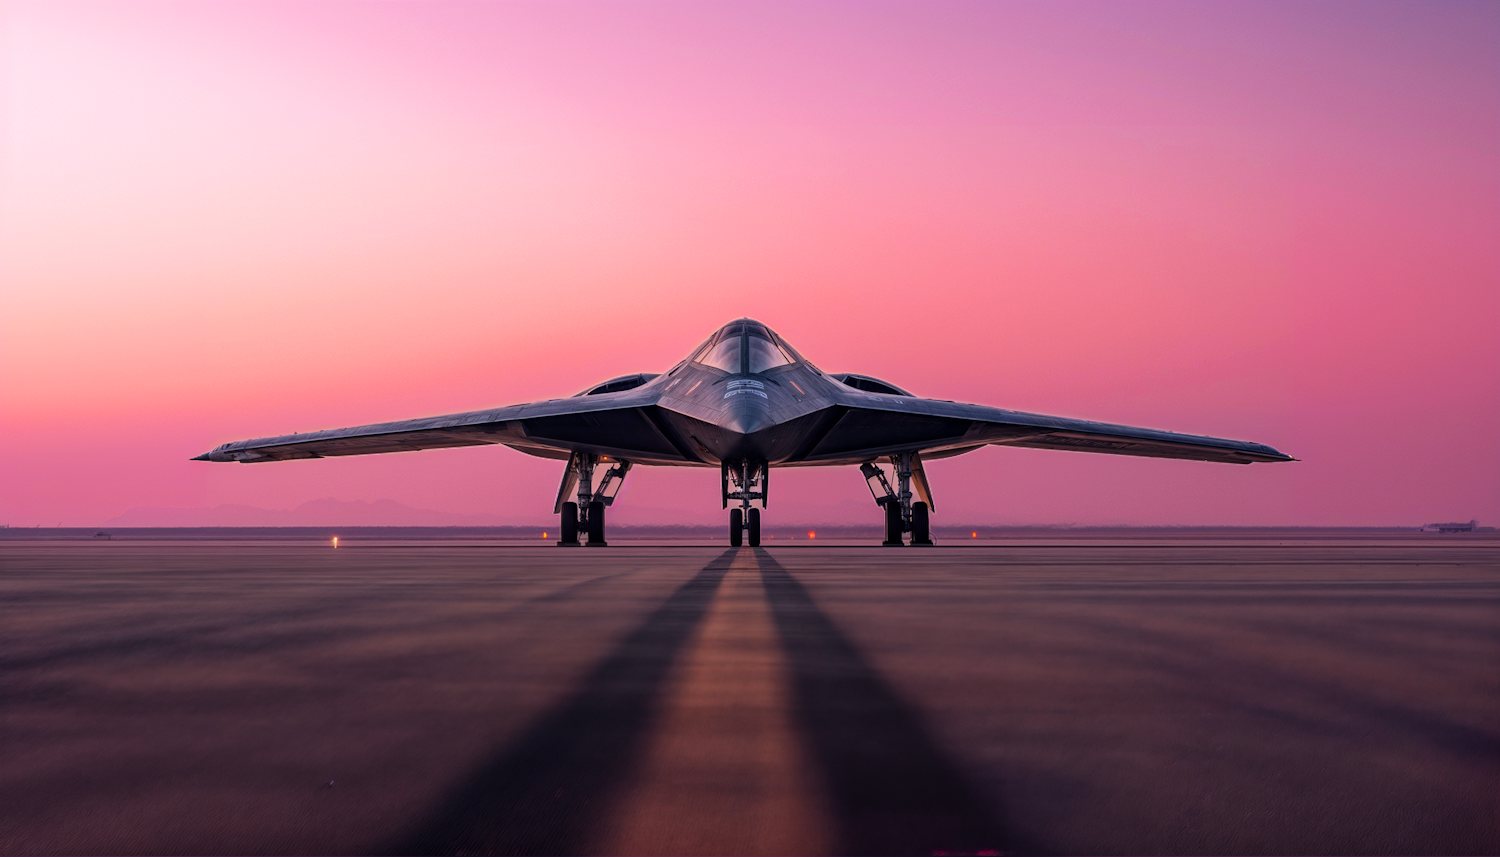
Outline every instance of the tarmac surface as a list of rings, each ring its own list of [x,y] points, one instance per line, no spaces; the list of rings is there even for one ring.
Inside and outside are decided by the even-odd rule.
[[[474,853],[768,854],[783,853],[1377,854],[1500,853],[1500,540],[1470,538],[1375,542],[1154,540],[890,549],[802,543],[765,549],[617,544],[600,550],[513,545],[76,542],[0,543],[0,852],[49,854]]]

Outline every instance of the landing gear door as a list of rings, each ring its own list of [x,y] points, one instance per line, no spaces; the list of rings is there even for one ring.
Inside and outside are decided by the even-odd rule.
[[[579,453],[573,452],[568,460],[554,508],[554,514],[560,514],[564,503],[568,501],[577,486],[578,480],[578,459]]]
[[[929,483],[918,453],[913,453],[911,462],[913,486],[919,500],[927,504],[929,511],[935,511],[935,505],[933,501]]]

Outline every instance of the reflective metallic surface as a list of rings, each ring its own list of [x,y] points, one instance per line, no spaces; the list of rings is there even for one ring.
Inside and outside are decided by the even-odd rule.
[[[916,397],[886,381],[859,374],[826,375],[766,326],[747,317],[724,326],[667,373],[622,376],[593,386],[570,398],[448,416],[227,443],[194,460],[247,463],[500,443],[529,454],[567,460],[554,510],[560,517],[561,546],[605,546],[605,510],[614,500],[604,488],[636,464],[721,467],[723,507],[737,502],[729,517],[730,545],[758,546],[772,466],[858,465],[869,480],[882,462],[889,462],[900,487],[874,497],[886,520],[886,545],[930,545],[931,490],[921,460],[961,455],[988,444],[1244,464],[1294,460],[1262,444],[1032,414]],[[605,473],[605,482],[595,487],[593,473],[601,461],[620,462]]]
[[[228,443],[198,457],[202,460],[256,462],[500,443],[530,454],[566,460],[574,451],[623,458],[638,464],[717,466],[749,459],[775,466],[854,465],[902,452],[919,452],[927,459],[959,454],[990,444],[1237,463],[1289,461],[1289,457],[1266,445],[1010,411],[991,407],[920,398],[870,376],[824,374],[761,323],[746,318],[726,325],[684,361],[663,374],[627,376],[600,384],[574,397],[445,416]]]

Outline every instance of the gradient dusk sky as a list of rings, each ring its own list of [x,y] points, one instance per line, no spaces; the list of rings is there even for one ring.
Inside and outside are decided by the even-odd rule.
[[[746,314],[771,325],[824,370],[872,373],[926,396],[1270,443],[1302,462],[1248,467],[994,448],[930,465],[940,523],[1399,525],[1500,515],[1500,2],[133,3],[4,3],[0,207],[0,524],[96,526],[133,508],[247,505],[281,510],[324,496],[548,523],[561,465],[499,447],[243,466],[187,460],[228,440],[475,409],[565,395],[620,373],[665,370],[723,321]],[[857,470],[779,470],[767,522],[879,521]],[[634,471],[611,520],[720,520],[717,471],[651,467]]]

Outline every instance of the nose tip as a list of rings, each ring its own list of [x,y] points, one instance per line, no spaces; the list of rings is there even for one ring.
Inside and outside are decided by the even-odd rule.
[[[768,416],[762,413],[748,413],[743,412],[732,415],[726,420],[725,427],[740,434],[751,434],[769,425],[771,421]]]
[[[758,384],[754,387],[742,386],[730,393],[732,397],[724,424],[725,429],[744,435],[751,434],[769,425],[771,420],[767,401]]]

